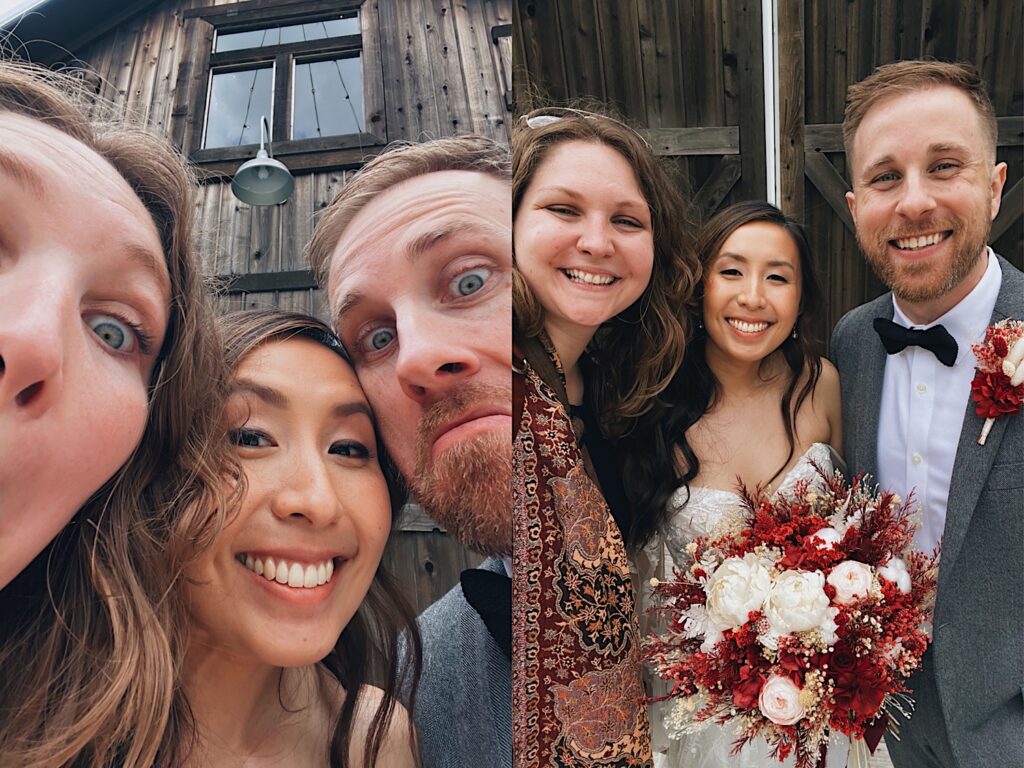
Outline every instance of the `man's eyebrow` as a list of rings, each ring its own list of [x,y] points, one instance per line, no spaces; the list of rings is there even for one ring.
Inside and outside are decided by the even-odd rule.
[[[421,234],[411,240],[405,248],[405,256],[409,262],[414,262],[423,255],[443,242],[468,233],[473,234],[479,233],[484,236],[496,236],[503,237],[509,234],[505,231],[486,222],[469,221],[459,221]]]
[[[333,316],[334,323],[339,334],[342,330],[340,324],[341,320],[346,313],[365,299],[365,295],[357,290],[353,290],[345,294],[338,306],[337,310]]]
[[[242,378],[234,380],[232,388],[232,393],[248,393],[253,395],[270,405],[276,408],[283,409],[288,406],[288,400],[282,393],[275,389],[258,383],[251,380]]]
[[[37,197],[45,197],[47,191],[45,182],[43,178],[34,167],[15,154],[0,149],[0,172],[25,186]]]

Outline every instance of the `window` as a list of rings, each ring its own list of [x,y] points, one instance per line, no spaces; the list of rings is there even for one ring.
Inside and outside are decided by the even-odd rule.
[[[295,170],[357,165],[386,141],[380,73],[368,68],[364,55],[372,49],[371,26],[363,16],[363,0],[253,0],[186,11],[192,22],[210,26],[205,56],[193,78],[195,93],[192,103],[193,128],[188,150],[194,163],[219,175],[230,175],[239,163],[254,156],[261,134],[261,117],[265,115],[271,128],[274,154]]]

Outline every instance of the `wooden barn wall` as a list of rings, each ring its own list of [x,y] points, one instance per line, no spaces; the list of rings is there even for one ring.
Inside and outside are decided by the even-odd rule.
[[[806,0],[802,3],[780,3],[780,69],[796,75],[782,80],[781,108],[783,208],[806,223],[813,252],[821,269],[827,309],[819,330],[824,339],[843,313],[885,291],[860,255],[842,196],[849,184],[840,131],[847,85],[864,78],[877,66],[891,61],[926,57],[974,63],[985,77],[1001,125],[997,159],[1009,164],[1001,214],[994,224],[994,249],[1024,269],[1024,192],[1022,186],[1024,107],[1024,17],[1022,0],[849,0],[824,3]]]
[[[379,33],[375,45],[364,48],[365,57],[376,47],[384,90],[387,140],[420,140],[473,132],[507,143],[509,130],[500,47],[491,40],[492,27],[511,23],[510,0],[366,0],[360,12]],[[171,0],[137,16],[75,55],[99,76],[99,95],[146,120],[148,124],[186,148],[192,131],[201,129],[203,116],[190,113],[193,93],[179,90],[179,71],[188,73],[186,90],[207,85],[190,65],[210,50],[213,38],[212,27],[196,19],[183,19],[185,10],[227,4],[226,0]],[[340,170],[297,174],[294,195],[282,206],[254,207],[238,201],[221,179],[202,183],[196,202],[204,268],[209,275],[247,275],[307,269],[301,251],[311,236],[318,215],[355,171]],[[481,560],[438,530],[415,505],[408,505],[385,555],[385,564],[410,586],[410,598],[420,610],[441,596],[457,581],[459,572]],[[329,320],[321,290],[304,290],[225,295],[218,300],[222,310],[271,306],[302,311]],[[364,60],[364,77],[375,63]]]
[[[517,111],[524,112],[538,105],[590,99],[606,103],[635,126],[643,127],[656,152],[673,158],[687,191],[705,214],[731,202],[765,195],[764,106],[760,0],[516,0],[514,6],[513,67],[516,78]]]

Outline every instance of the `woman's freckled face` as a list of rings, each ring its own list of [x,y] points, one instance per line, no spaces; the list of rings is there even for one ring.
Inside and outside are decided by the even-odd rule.
[[[566,141],[551,148],[533,175],[516,212],[513,231],[516,265],[544,309],[546,330],[554,339],[561,334],[590,336],[603,323],[631,306],[643,293],[651,279],[654,257],[653,234],[649,209],[634,172],[625,157],[607,145],[598,142]]]
[[[169,279],[160,238],[150,215],[128,184],[108,162],[76,140],[45,124],[16,114],[0,113],[0,302],[0,588],[9,582],[57,535],[81,506],[126,462],[144,433],[148,408],[148,386],[167,327],[170,299]]]
[[[708,338],[706,353],[737,361],[759,362],[779,348],[796,325],[801,301],[801,280],[799,252],[793,238],[780,226],[766,222],[752,222],[737,228],[724,242],[718,255],[705,271],[703,303],[703,321]]]
[[[380,562],[390,529],[391,511],[387,486],[376,455],[376,431],[367,401],[350,366],[334,352],[313,340],[298,337],[267,342],[244,358],[236,371],[234,389],[226,413],[227,426],[247,479],[247,492],[239,508],[212,546],[190,570],[188,592],[193,620],[193,654],[213,653],[280,668],[316,663],[327,654],[364,599]]]

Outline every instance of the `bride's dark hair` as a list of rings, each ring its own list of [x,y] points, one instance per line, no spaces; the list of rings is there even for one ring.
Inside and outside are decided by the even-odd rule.
[[[688,485],[699,472],[700,461],[686,437],[686,431],[714,406],[720,396],[720,384],[708,366],[705,355],[706,332],[701,321],[704,284],[702,280],[687,308],[694,337],[687,345],[682,364],[660,398],[659,406],[644,416],[638,426],[620,442],[618,447],[624,483],[632,511],[632,524],[625,538],[632,549],[638,549],[648,542],[669,516],[669,501],[677,489]],[[698,244],[698,256],[705,276],[726,241],[737,229],[750,223],[763,222],[778,226],[790,235],[798,251],[801,277],[801,295],[795,338],[789,333],[779,349],[791,372],[791,378],[779,404],[790,452],[771,480],[775,479],[788,466],[795,449],[795,418],[806,398],[813,392],[822,368],[820,347],[814,336],[814,319],[821,303],[821,291],[803,226],[765,201],[745,201],[726,208],[711,218],[702,229]]]

